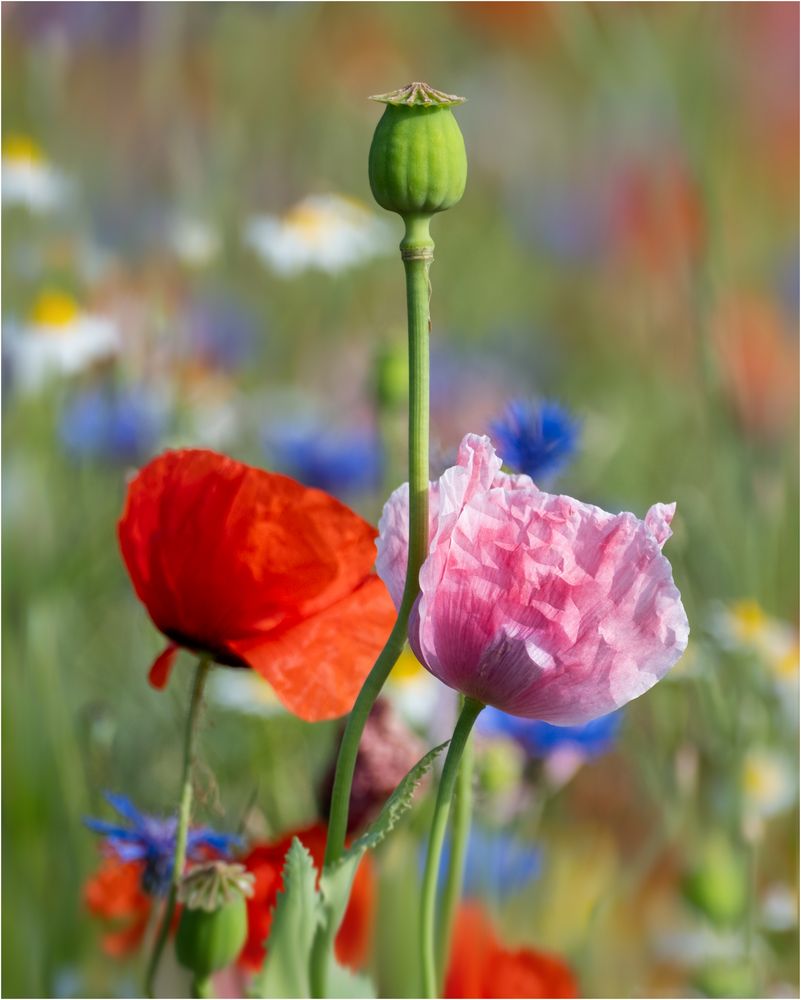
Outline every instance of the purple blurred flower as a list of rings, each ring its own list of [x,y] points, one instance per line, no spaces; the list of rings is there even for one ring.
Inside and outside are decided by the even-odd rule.
[[[499,831],[491,831],[474,825],[470,830],[465,866],[464,891],[466,896],[503,899],[523,888],[540,874],[542,855],[539,848],[511,834]],[[440,880],[444,881],[450,853],[450,838],[444,846],[440,871]]]
[[[424,753],[425,745],[394,711],[390,702],[380,697],[371,710],[360,742],[354,771],[347,828],[350,833],[362,830],[375,818],[400,781]],[[321,808],[326,815],[329,811],[335,770],[333,762],[320,787]]]
[[[105,837],[104,846],[122,862],[143,861],[142,889],[152,895],[164,895],[171,881],[177,824],[177,817],[162,818],[141,813],[126,796],[105,792],[105,798],[127,823],[124,825],[88,817],[83,821],[89,829]],[[213,856],[228,856],[235,847],[241,846],[240,839],[232,835],[219,833],[207,827],[196,827],[189,829],[185,854],[188,861],[201,861]]]
[[[489,706],[481,713],[477,725],[477,732],[488,737],[504,737],[514,740],[532,757],[547,757],[556,751],[568,748],[576,750],[587,759],[598,757],[609,751],[613,746],[622,722],[623,712],[616,711],[600,717],[584,725],[574,726],[557,726],[541,721],[516,717]]]
[[[105,45],[120,47],[137,44],[141,36],[146,12],[140,2],[120,2],[108,4],[92,2],[43,2],[16,5],[12,13],[25,34],[41,39],[56,38],[75,46],[90,45]]]
[[[211,367],[228,371],[236,370],[252,358],[256,350],[258,335],[258,325],[256,319],[237,302],[224,297],[208,297],[198,301],[191,306],[186,317],[186,348],[193,358]]]
[[[374,490],[380,485],[383,467],[383,458],[379,439],[372,430],[358,429],[346,431],[328,429],[316,424],[303,425],[294,424],[274,427],[264,435],[264,447],[272,462],[282,471],[308,486],[315,487],[339,497]]]
[[[156,449],[166,421],[163,404],[144,388],[135,387],[119,390],[111,386],[96,386],[81,391],[67,402],[60,416],[58,431],[59,437],[67,452],[74,457],[115,461],[124,463],[136,461],[148,456]]]

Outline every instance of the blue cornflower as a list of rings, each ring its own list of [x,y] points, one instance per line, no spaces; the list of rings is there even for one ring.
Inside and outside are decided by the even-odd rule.
[[[287,425],[271,429],[265,436],[265,447],[271,459],[279,469],[308,486],[320,489],[339,497],[371,491],[380,486],[383,464],[380,443],[376,435],[367,430],[344,431],[330,430],[314,425]]]
[[[526,474],[535,479],[553,474],[561,470],[573,456],[577,448],[580,426],[578,421],[563,407],[555,402],[530,400],[519,398],[509,402],[502,417],[490,423],[490,433],[505,464],[514,471]]]
[[[515,717],[494,708],[489,707],[481,713],[477,725],[478,731],[486,736],[503,736],[515,740],[531,757],[546,757],[556,750],[569,746],[578,750],[587,758],[598,757],[609,751],[615,742],[622,720],[623,712],[616,711],[600,717],[584,725],[576,726],[557,726],[541,721]]]
[[[154,895],[162,895],[168,890],[171,878],[177,826],[177,818],[152,816],[140,812],[127,797],[107,792],[103,794],[111,806],[127,821],[127,826],[88,817],[84,821],[89,829],[105,837],[105,847],[124,862],[138,861],[143,863],[142,887],[145,892]],[[240,839],[233,835],[219,833],[207,827],[196,827],[188,831],[186,855],[188,861],[201,861],[208,857],[209,850],[216,855],[229,856],[233,848],[241,844]]]
[[[152,395],[139,388],[117,389],[105,386],[96,386],[84,390],[68,401],[60,417],[58,431],[61,441],[68,453],[74,457],[126,462],[134,462],[149,456],[157,446],[166,421],[163,407]]]
[[[500,901],[521,889],[540,874],[542,859],[541,849],[511,834],[490,830],[474,825],[470,832],[465,863],[464,884],[464,895],[471,897],[490,898]],[[439,875],[440,889],[444,886],[450,854],[450,836],[444,843]]]

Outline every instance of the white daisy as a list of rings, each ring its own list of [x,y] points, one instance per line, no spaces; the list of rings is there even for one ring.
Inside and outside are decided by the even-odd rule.
[[[393,249],[392,228],[366,206],[355,200],[337,195],[308,196],[281,217],[267,215],[254,217],[245,225],[244,240],[272,270],[281,276],[289,277],[310,269],[319,269],[333,274]]]
[[[14,383],[24,391],[36,391],[52,377],[75,375],[98,362],[112,358],[117,355],[121,347],[121,338],[116,326],[110,319],[81,311],[74,299],[60,291],[46,290],[40,294],[25,325],[9,325],[4,345],[8,353]]]
[[[63,174],[47,161],[36,143],[28,137],[20,135],[11,135],[3,142],[2,159],[2,200],[4,204],[25,206],[32,212],[45,212],[62,205],[68,194],[69,186]]]

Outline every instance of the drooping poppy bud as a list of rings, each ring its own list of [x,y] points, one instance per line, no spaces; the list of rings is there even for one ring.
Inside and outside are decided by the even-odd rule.
[[[422,224],[426,232],[431,215],[454,206],[462,197],[466,185],[467,161],[464,140],[451,108],[464,102],[463,98],[441,92],[424,83],[415,82],[397,91],[370,98],[387,106],[375,131],[369,155],[369,180],[374,197],[381,206],[402,216],[407,224],[407,239],[414,223]]]
[[[252,895],[254,878],[242,865],[218,861],[195,867],[183,878],[179,892],[179,899],[184,905],[176,938],[176,952],[179,962],[194,974],[197,995],[204,996],[204,986],[212,974],[225,968],[237,958],[247,938],[248,924],[245,898]]]

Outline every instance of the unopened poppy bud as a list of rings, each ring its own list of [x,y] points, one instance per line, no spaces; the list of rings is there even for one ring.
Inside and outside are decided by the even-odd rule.
[[[422,220],[426,231],[432,214],[448,209],[461,199],[466,185],[467,161],[464,140],[451,108],[464,102],[463,98],[437,91],[426,84],[417,82],[394,92],[370,98],[387,105],[375,131],[369,155],[369,180],[375,200],[387,210],[399,213],[407,223],[407,232],[412,221]]]
[[[182,880],[178,896],[184,906],[176,937],[176,952],[179,962],[194,974],[196,995],[203,996],[208,977],[230,965],[239,955],[246,941],[248,928],[245,898],[253,894],[253,877],[242,865],[219,861],[214,861],[193,868]]]

